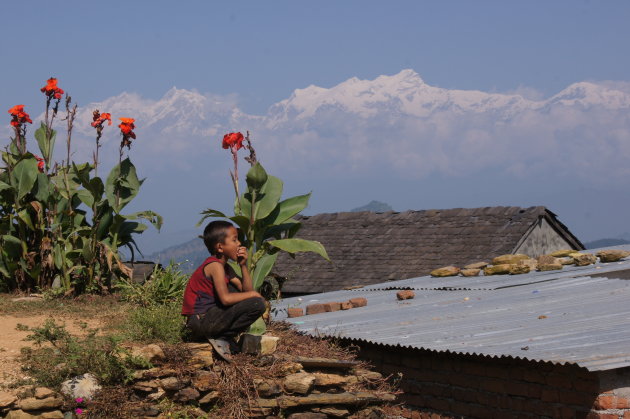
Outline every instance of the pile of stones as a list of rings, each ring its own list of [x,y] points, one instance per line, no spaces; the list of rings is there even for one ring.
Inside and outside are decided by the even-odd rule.
[[[547,255],[543,255],[535,259],[523,254],[507,254],[496,257],[490,262],[478,262],[467,265],[462,268],[451,266],[435,269],[430,274],[434,277],[447,277],[460,275],[466,277],[479,276],[483,271],[483,275],[515,275],[528,273],[532,271],[544,271],[561,270],[565,265],[586,266],[597,263],[598,259],[601,263],[615,262],[630,256],[630,252],[622,250],[603,250],[596,254],[584,253],[568,249],[557,251]]]
[[[14,392],[23,397],[19,398],[15,393],[0,391],[0,417],[11,419],[26,419],[31,418],[60,419],[64,419],[64,413],[61,409],[64,403],[64,398],[58,393],[48,388],[44,387],[24,386]]]
[[[335,359],[296,356],[276,351],[278,338],[270,335],[243,340],[243,351],[256,353],[252,363],[263,370],[274,370],[274,374],[254,375],[249,390],[255,397],[240,399],[242,411],[247,417],[300,419],[341,418],[383,418],[382,406],[395,401],[395,393],[382,391],[384,380],[380,373],[366,369],[364,365],[354,361]],[[132,382],[128,384],[129,395],[124,407],[127,417],[152,418],[168,418],[159,405],[163,401],[186,407],[188,415],[194,417],[211,417],[224,402],[226,397],[222,374],[228,365],[221,361],[215,361],[210,343],[184,343],[185,351],[189,355],[184,365],[172,366],[159,345],[149,345],[133,349],[134,355],[144,357],[156,367],[136,371]],[[81,389],[85,390],[84,377],[79,377],[64,384],[60,393],[47,388],[31,388],[25,393],[22,388],[20,394],[0,392],[0,417],[12,419],[43,418],[50,419],[77,418],[72,401],[78,396],[86,399],[83,414],[90,412],[90,400],[101,387],[94,383],[88,393],[76,393]]]

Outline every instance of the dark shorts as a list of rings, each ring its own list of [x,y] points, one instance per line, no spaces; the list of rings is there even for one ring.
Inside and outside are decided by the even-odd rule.
[[[253,297],[229,306],[215,305],[211,306],[204,314],[195,314],[188,316],[187,325],[196,337],[201,338],[229,338],[234,337],[245,330],[265,312],[265,303],[264,299],[257,297]]]

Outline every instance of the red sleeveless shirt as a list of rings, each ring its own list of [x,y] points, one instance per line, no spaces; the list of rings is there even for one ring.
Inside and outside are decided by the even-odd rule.
[[[212,278],[205,275],[204,270],[205,266],[211,263],[221,263],[218,258],[211,256],[206,259],[194,272],[190,278],[184,292],[182,311],[182,315],[203,314],[211,307],[217,303],[217,299]],[[225,268],[225,281],[227,285],[234,274],[226,263]]]

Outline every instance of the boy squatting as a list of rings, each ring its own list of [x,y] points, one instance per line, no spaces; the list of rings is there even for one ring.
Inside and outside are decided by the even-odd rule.
[[[265,302],[262,296],[254,290],[252,280],[247,267],[247,249],[240,244],[237,229],[228,221],[212,221],[205,227],[203,235],[204,243],[211,255],[192,274],[185,289],[182,312],[187,318],[186,324],[196,337],[207,339],[220,357],[229,362],[231,353],[239,349],[233,339],[246,329],[265,312]],[[242,278],[238,278],[235,272],[226,262],[231,259],[238,263],[242,271]]]

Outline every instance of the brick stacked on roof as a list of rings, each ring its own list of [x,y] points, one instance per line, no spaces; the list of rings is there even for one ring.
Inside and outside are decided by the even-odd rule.
[[[280,255],[275,271],[290,279],[283,285],[283,291],[288,294],[306,294],[323,292],[425,275],[437,267],[449,265],[460,266],[512,252],[520,240],[541,217],[547,218],[565,236],[575,238],[544,206],[526,208],[514,207],[490,207],[478,208],[375,213],[367,212],[330,213],[301,218],[302,228],[298,234],[300,238],[320,241],[326,248],[332,263],[314,254],[298,254],[293,260],[285,254]]]

